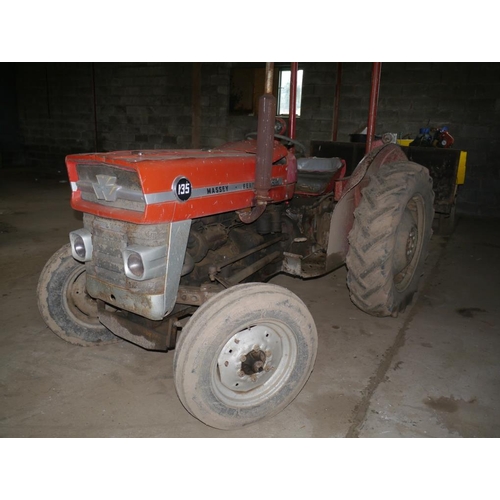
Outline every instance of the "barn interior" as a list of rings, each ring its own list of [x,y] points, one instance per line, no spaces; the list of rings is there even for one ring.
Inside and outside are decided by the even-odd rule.
[[[204,149],[213,150],[258,130],[258,98],[264,91],[266,64],[247,62],[96,63],[84,62],[2,62],[0,100],[0,253],[1,383],[3,395],[0,423],[0,436],[7,438],[112,437],[168,438],[288,438],[379,437],[492,438],[500,436],[500,271],[497,261],[500,244],[500,171],[498,164],[500,128],[500,64],[491,62],[382,62],[379,82],[374,139],[386,136],[409,153],[411,142],[441,132],[453,143],[418,145],[425,150],[418,163],[448,167],[444,180],[446,203],[433,222],[434,232],[417,294],[406,310],[395,317],[373,317],[351,303],[344,266],[319,278],[307,279],[280,274],[269,281],[293,292],[305,303],[316,323],[319,348],[313,372],[296,398],[278,415],[239,429],[221,430],[206,425],[186,411],[176,394],[173,376],[174,352],[155,352],[124,341],[108,345],[84,347],[65,342],[47,327],[37,307],[37,284],[44,265],[57,250],[69,242],[68,233],[82,228],[82,214],[70,207],[72,188],[64,160],[68,155],[92,152]],[[311,156],[321,156],[329,146],[349,163],[350,174],[366,152],[366,127],[372,100],[374,64],[362,62],[298,62],[295,137]],[[277,115],[289,122],[290,83],[293,65],[274,62],[272,91],[277,100]],[[453,160],[442,160],[444,152],[455,156]],[[466,152],[466,162],[460,165],[460,152]]]

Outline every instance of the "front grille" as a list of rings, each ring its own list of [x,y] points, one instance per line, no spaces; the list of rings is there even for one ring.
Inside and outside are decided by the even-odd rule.
[[[81,192],[83,200],[105,206],[135,211],[144,212],[145,208],[145,201],[138,175],[136,171],[119,168],[101,163],[82,163],[77,165],[78,180],[77,187]]]
[[[86,271],[88,276],[96,278],[108,284],[143,294],[160,294],[164,292],[165,282],[165,275],[145,281],[138,281],[128,278],[125,274],[122,252],[125,248],[132,245],[149,246],[153,247],[168,244],[169,224],[141,225],[98,217],[85,213],[83,219],[84,227],[92,233],[93,252],[91,261],[86,263]]]

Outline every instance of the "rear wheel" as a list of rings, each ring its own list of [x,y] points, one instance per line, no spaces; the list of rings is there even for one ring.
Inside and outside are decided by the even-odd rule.
[[[54,254],[46,264],[39,278],[37,293],[39,310],[46,323],[53,332],[68,343],[84,346],[101,345],[116,342],[120,340],[98,321],[97,302],[87,294],[85,286],[85,265],[77,261],[72,257],[70,245],[67,244]]]
[[[196,311],[184,329],[175,350],[174,367],[175,386],[181,402],[191,414],[209,426],[221,429],[235,429],[276,414],[285,408],[299,393],[305,384],[313,368],[317,350],[317,333],[313,319],[306,306],[296,295],[281,287],[269,284],[252,283],[235,286],[213,297]]]
[[[410,303],[417,289],[432,232],[434,193],[432,189],[432,181],[426,168],[411,162],[396,162],[381,166],[377,173],[369,179],[368,185],[362,191],[362,199],[354,213],[355,219],[353,227],[349,235],[349,249],[346,259],[348,271],[347,282],[353,303],[365,312],[377,316],[395,316]]]

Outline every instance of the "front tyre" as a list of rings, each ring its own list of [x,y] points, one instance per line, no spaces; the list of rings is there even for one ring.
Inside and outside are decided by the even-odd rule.
[[[288,290],[272,284],[250,283],[235,286],[216,295],[198,309],[183,330],[175,350],[174,365],[174,377],[176,389],[181,402],[190,413],[204,423],[212,427],[226,430],[239,428],[279,413],[297,396],[305,384],[313,368],[317,350],[317,333],[313,318],[305,305],[298,297]]]
[[[77,261],[72,257],[70,244],[66,244],[54,254],[46,264],[40,276],[37,291],[39,311],[47,325],[54,333],[67,342],[82,346],[101,345],[118,342],[118,338],[99,322],[96,301],[87,294],[85,286],[85,265]]]
[[[346,257],[346,264],[348,269],[347,282],[352,302],[363,311],[375,316],[395,316],[410,303],[417,289],[432,233],[434,193],[432,189],[432,181],[426,168],[420,165],[408,161],[385,164],[381,166],[377,173],[369,178],[368,184],[362,191],[361,201],[354,213],[355,218],[352,230],[349,235],[349,250]]]

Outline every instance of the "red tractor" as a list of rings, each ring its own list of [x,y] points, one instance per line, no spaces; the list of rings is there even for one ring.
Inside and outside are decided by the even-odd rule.
[[[41,273],[38,290],[40,312],[51,330],[66,341],[83,346],[111,343],[123,338],[151,351],[175,349],[174,378],[179,399],[189,412],[204,423],[219,429],[234,429],[280,412],[300,393],[313,368],[317,350],[317,333],[313,318],[302,301],[287,289],[265,282],[279,272],[307,278],[319,277],[345,264],[348,269],[347,285],[353,302],[364,312],[377,316],[396,316],[411,300],[416,291],[432,231],[434,192],[427,168],[409,161],[398,145],[387,144],[372,148],[349,177],[345,176],[345,162],[338,158],[297,157],[293,150],[302,148],[298,142],[275,132],[275,98],[268,92],[261,96],[257,137],[207,150],[175,150],[133,151],[71,155],[66,160],[72,191],[71,207],[83,213],[83,228],[70,233],[70,242],[53,255]]]

